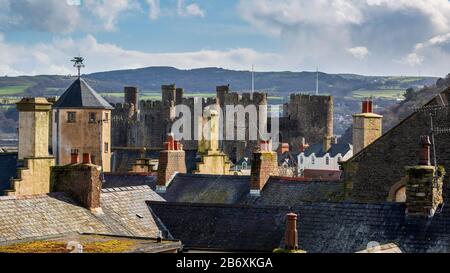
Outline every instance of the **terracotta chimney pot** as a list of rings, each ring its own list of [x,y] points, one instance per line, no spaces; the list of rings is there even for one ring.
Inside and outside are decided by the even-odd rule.
[[[92,164],[91,159],[91,155],[88,153],[83,153],[83,162],[81,163],[86,164]]]

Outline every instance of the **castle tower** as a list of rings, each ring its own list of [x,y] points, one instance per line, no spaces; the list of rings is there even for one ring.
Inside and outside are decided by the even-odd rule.
[[[177,92],[176,85],[174,84],[170,85],[163,85],[161,86],[162,94],[162,99],[163,105],[168,105],[170,106],[174,104],[176,100],[177,96]]]
[[[54,158],[49,155],[49,122],[52,103],[43,98],[23,98],[17,105],[17,109],[19,113],[19,146],[18,157],[20,166],[17,173],[17,179],[11,180],[11,189],[6,191],[5,194],[11,196],[17,196],[41,194],[45,194],[50,192],[50,167],[54,165]]]
[[[362,113],[353,115],[353,148],[354,154],[356,154],[377,139],[382,135],[382,116],[377,114],[373,113],[373,103],[370,99],[362,102]]]
[[[124,93],[125,97],[124,101],[126,104],[130,104],[132,106],[131,113],[136,116],[139,111],[139,89],[136,87],[130,86],[126,86],[128,87],[124,87]]]
[[[111,110],[114,108],[105,100],[81,78],[77,78],[72,84],[58,100],[53,108],[54,123],[53,124],[53,150],[56,156],[57,161],[57,165],[65,165],[70,164],[71,154],[75,153],[82,154],[87,153],[91,155],[93,164],[101,166],[103,172],[109,172],[111,163]]]

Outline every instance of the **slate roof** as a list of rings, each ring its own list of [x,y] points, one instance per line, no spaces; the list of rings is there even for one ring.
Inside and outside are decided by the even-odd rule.
[[[275,177],[271,177],[261,192],[261,196],[256,198],[249,195],[251,184],[250,176],[234,176],[212,175],[188,174],[177,174],[170,183],[165,194],[160,194],[169,202],[202,203],[227,204],[238,204],[275,205],[280,206],[293,205],[303,201],[326,201],[335,200],[341,196],[344,185],[340,182],[331,182],[313,181],[291,178]]]
[[[149,207],[163,222],[175,238],[182,240],[186,248],[209,249],[224,251],[266,251],[270,252],[275,248],[283,245],[285,218],[285,213],[294,212],[298,214],[298,236],[300,249],[313,253],[353,253],[366,249],[369,242],[375,241],[381,244],[395,243],[404,252],[450,252],[450,208],[444,207],[442,213],[436,215],[431,219],[405,218],[405,205],[400,203],[367,204],[357,203],[316,203],[304,202],[292,207],[247,207],[227,205],[187,204],[148,202]]]
[[[247,196],[250,191],[250,176],[234,176],[212,175],[190,174],[177,174],[167,188],[166,194],[161,195],[167,200],[171,202],[207,203],[212,203],[235,204]]]
[[[10,187],[10,180],[11,178],[15,178],[17,175],[17,164],[18,154],[16,153],[0,153],[0,196],[3,195],[4,190],[9,189]]]
[[[329,181],[339,181],[341,177],[342,173],[342,171],[338,170],[331,170],[311,169],[304,169],[303,174],[304,177],[309,178],[314,180]]]
[[[162,221],[176,239],[181,239],[185,249],[202,249],[228,251],[267,251],[278,247],[284,228],[280,223],[285,214],[286,209],[274,208],[259,208],[221,205],[169,203],[164,204],[153,202],[147,202],[150,208]]]
[[[344,183],[337,181],[326,182],[318,181],[300,181],[293,179],[275,177],[271,177],[261,192],[261,195],[256,199],[245,203],[261,206],[293,206],[304,201],[312,201],[316,202],[325,201],[332,201],[338,199],[342,196],[344,188]]]
[[[91,87],[88,84],[85,80],[81,78],[77,78],[70,86],[61,96],[53,106],[53,108],[58,109],[74,108],[78,109],[82,108],[93,109],[113,109],[112,105],[104,99]]]
[[[102,185],[102,189],[109,188],[123,187],[140,186],[149,186],[152,190],[156,190],[156,176],[151,174],[143,173],[144,174],[138,173],[135,174],[131,173],[120,174],[118,173],[104,173],[104,182]]]
[[[350,144],[332,144],[330,149],[328,152],[332,158],[340,154],[343,156],[352,149]],[[307,148],[304,152],[305,156],[309,156],[313,154],[314,153],[316,157],[321,157],[325,156],[326,152],[323,149],[323,144],[314,144]]]
[[[104,215],[95,215],[88,210],[80,206],[66,194],[60,193],[54,193],[47,195],[28,197],[24,197],[17,199],[9,197],[0,197],[0,243],[46,236],[53,236],[73,232],[106,234],[143,237],[156,237],[159,230],[164,230],[159,221],[151,214],[146,205],[145,200],[165,201],[147,186],[137,187],[106,189],[101,193],[101,205]]]

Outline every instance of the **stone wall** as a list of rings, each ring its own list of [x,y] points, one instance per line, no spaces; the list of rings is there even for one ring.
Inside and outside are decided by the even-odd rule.
[[[428,113],[418,112],[408,117],[373,143],[357,154],[346,162],[342,164],[344,171],[344,177],[346,188],[346,199],[361,202],[383,202],[387,200],[390,191],[393,186],[405,177],[405,166],[414,166],[417,162],[417,154],[419,150],[418,142],[421,135],[430,135],[430,116]],[[446,170],[450,170],[450,134],[440,134],[435,137],[437,163],[444,166]],[[450,124],[450,117],[449,108],[443,110],[437,111],[434,120],[435,127],[448,127]],[[440,98],[432,100],[429,104],[433,105],[444,102],[448,105],[449,101],[450,88],[442,93]],[[445,177],[443,188],[444,199],[448,198],[449,194],[449,188],[448,177]],[[433,159],[433,150],[431,153]]]
[[[100,197],[102,182],[100,178],[100,167],[94,165],[76,164],[77,165],[56,166],[52,168],[51,183],[53,192],[64,192],[69,194],[87,209],[93,209],[100,208]]]

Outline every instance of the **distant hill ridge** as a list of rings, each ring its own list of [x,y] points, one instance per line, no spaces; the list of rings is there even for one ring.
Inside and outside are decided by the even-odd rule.
[[[251,72],[231,70],[219,68],[204,68],[184,70],[171,67],[148,67],[136,69],[110,71],[82,75],[98,92],[121,92],[125,85],[139,86],[143,91],[159,91],[162,84],[176,83],[178,87],[183,87],[188,92],[214,92],[217,85],[231,84],[232,90],[247,91],[251,89]],[[405,89],[411,87],[416,88],[434,83],[438,78],[426,77],[393,77],[365,76],[349,74],[330,74],[319,72],[319,88],[321,92],[338,96],[345,96],[356,90]],[[295,92],[303,92],[314,91],[316,87],[316,72],[255,72],[255,89],[276,94],[280,93],[285,94]],[[41,95],[50,91],[60,92],[70,84],[73,78],[66,76],[54,76],[43,75],[39,76],[0,77],[0,96],[2,87],[23,86],[27,95]]]

